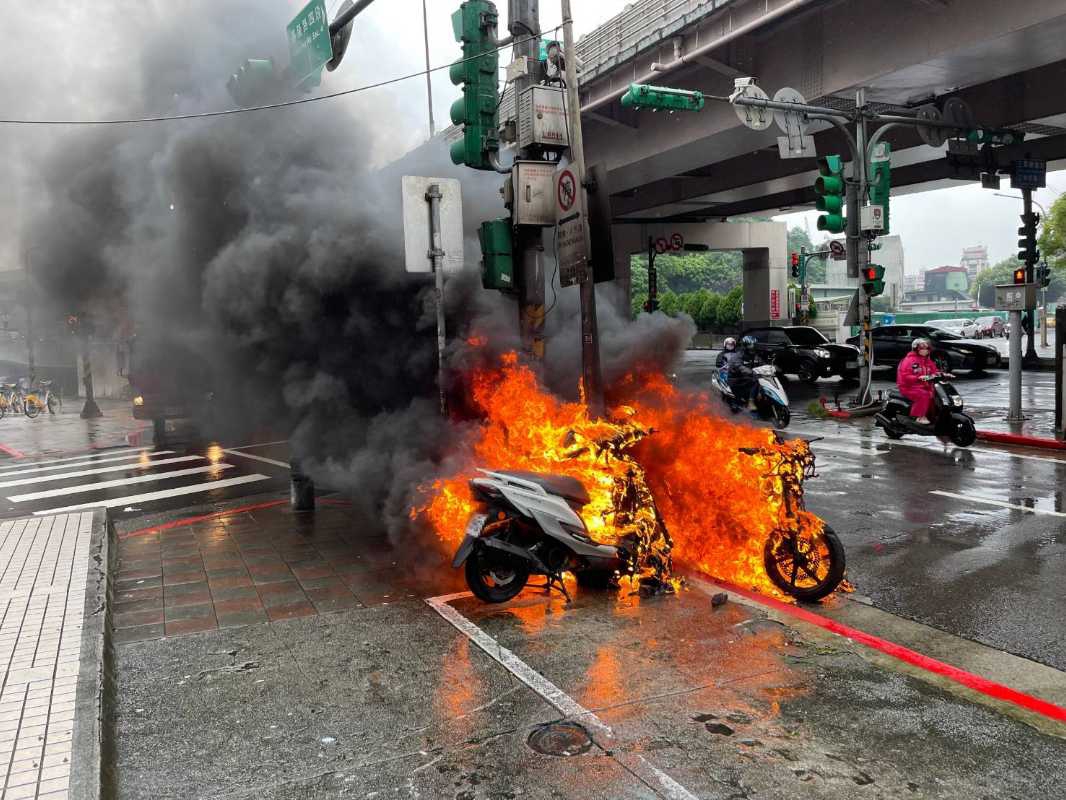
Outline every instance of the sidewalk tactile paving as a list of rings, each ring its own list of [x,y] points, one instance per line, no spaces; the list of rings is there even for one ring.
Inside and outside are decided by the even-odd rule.
[[[4,670],[0,698],[0,799],[67,797],[69,785],[71,744],[74,718],[74,699],[78,675],[88,559],[92,529],[92,512],[8,520],[0,524],[0,661]]]

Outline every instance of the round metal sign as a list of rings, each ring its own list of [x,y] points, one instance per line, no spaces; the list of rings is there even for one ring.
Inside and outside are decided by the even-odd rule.
[[[667,252],[670,247],[669,243],[666,238],[660,237],[655,242],[655,250],[657,254],[661,255]]]
[[[766,130],[772,124],[773,116],[771,109],[734,104],[734,109],[739,119],[746,127],[758,131]],[[744,87],[741,96],[764,100],[769,100],[768,96],[759,86],[752,85]]]
[[[802,111],[793,111],[773,110],[774,120],[781,131],[787,136],[792,136],[805,133],[810,124],[805,119]],[[789,87],[783,87],[776,92],[773,99],[776,102],[787,103],[806,104],[805,97],[796,90]]]
[[[670,246],[673,251],[681,251],[684,246],[684,241],[683,236],[679,233],[673,233],[670,238]]]
[[[942,114],[944,121],[958,126],[962,129],[966,129],[973,128],[975,124],[972,111],[968,104],[960,98],[952,97],[947,100],[944,104]],[[962,135],[962,131],[958,131],[953,133],[949,131],[947,135]]]
[[[836,260],[846,256],[845,246],[841,240],[829,240],[829,248],[831,256]]]
[[[917,128],[917,132],[924,142],[931,147],[938,148],[944,144],[946,133],[945,129],[923,126],[919,124]],[[942,116],[938,108],[930,103],[919,107],[916,114],[918,121],[927,121],[938,122],[942,121]]]

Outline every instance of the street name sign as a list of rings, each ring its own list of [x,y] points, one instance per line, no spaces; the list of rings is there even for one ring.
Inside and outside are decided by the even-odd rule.
[[[406,272],[432,273],[430,222],[430,205],[426,197],[430,185],[437,184],[442,196],[440,203],[441,246],[444,251],[444,271],[448,273],[461,271],[465,264],[461,189],[460,180],[413,176],[402,176],[402,211]]]
[[[313,83],[315,86],[320,78],[322,68],[333,58],[333,52],[326,7],[324,0],[311,0],[294,18],[287,26],[287,30],[290,52],[290,72],[298,84]]]

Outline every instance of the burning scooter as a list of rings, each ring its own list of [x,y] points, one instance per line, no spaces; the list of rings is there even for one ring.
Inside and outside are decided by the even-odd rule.
[[[678,581],[671,578],[673,541],[657,508],[643,469],[628,450],[651,432],[629,422],[616,435],[573,450],[571,457],[592,451],[597,458],[616,459],[624,469],[614,471],[611,519],[614,543],[595,542],[579,512],[590,500],[583,484],[573,477],[514,471],[482,471],[484,475],[469,482],[480,507],[468,522],[465,536],[452,562],[455,568],[464,567],[467,585],[475,596],[487,603],[503,603],[520,593],[533,573],[547,577],[544,588],[560,590],[569,600],[562,573],[573,572],[579,585],[598,587],[616,585],[626,577],[637,579],[641,591],[672,591]],[[814,457],[807,443],[801,441],[788,451],[749,449],[740,451],[766,463],[781,499],[782,525],[772,532],[764,548],[764,566],[774,585],[802,600],[817,601],[834,591],[845,576],[844,549],[832,529],[820,524],[813,530],[803,509],[802,480],[814,474]]]

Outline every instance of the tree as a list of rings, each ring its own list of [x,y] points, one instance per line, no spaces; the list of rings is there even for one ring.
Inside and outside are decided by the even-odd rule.
[[[680,309],[680,299],[678,295],[668,290],[660,294],[659,305],[659,309],[665,314],[669,316],[676,316]]]
[[[808,253],[815,249],[810,238],[805,229],[795,226],[788,230],[788,249],[790,253],[799,253],[804,247]]]
[[[1066,269],[1066,195],[1061,195],[1052,203],[1047,217],[1042,222],[1041,231],[1038,241],[1043,256],[1054,269]]]
[[[989,308],[994,305],[995,285],[1008,283],[1012,281],[1013,271],[1023,264],[1017,258],[1012,256],[978,272],[970,288],[970,295],[977,300],[980,306]]]
[[[703,330],[714,330],[718,325],[718,315],[720,306],[723,298],[720,294],[709,293],[700,310],[700,314],[697,323]]]
[[[738,327],[742,317],[742,311],[743,291],[742,287],[737,287],[722,298],[718,312],[718,327],[724,331],[733,331]]]

